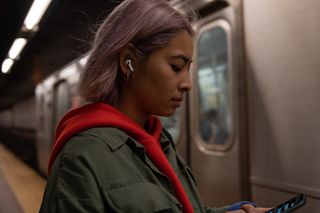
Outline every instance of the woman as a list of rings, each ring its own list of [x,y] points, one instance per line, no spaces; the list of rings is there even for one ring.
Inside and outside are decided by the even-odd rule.
[[[163,0],[125,0],[108,17],[97,32],[92,50],[82,77],[79,88],[80,93],[85,100],[91,103],[70,112],[63,117],[58,126],[54,145],[49,164],[49,177],[40,212],[183,212],[264,212],[268,209],[256,208],[248,201],[221,208],[207,208],[203,206],[197,191],[195,181],[190,170],[177,155],[170,135],[162,126],[157,116],[171,116],[183,100],[183,94],[192,88],[188,71],[192,60],[193,49],[192,38],[194,33],[187,18],[172,8]]]

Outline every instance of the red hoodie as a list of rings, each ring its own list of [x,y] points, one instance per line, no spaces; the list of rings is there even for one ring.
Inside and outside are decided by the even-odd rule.
[[[161,171],[168,176],[175,190],[176,196],[183,206],[183,211],[189,213],[193,213],[194,211],[192,206],[182,185],[166,157],[161,148],[159,141],[162,129],[160,120],[154,116],[150,116],[145,126],[148,132],[142,128],[128,117],[116,109],[104,103],[92,103],[73,110],[69,112],[62,118],[57,127],[55,139],[49,162],[48,168],[49,174],[53,163],[65,144],[71,137],[77,133],[93,127],[106,126],[115,127],[122,130],[135,139],[144,146],[147,154],[152,161],[157,167]]]

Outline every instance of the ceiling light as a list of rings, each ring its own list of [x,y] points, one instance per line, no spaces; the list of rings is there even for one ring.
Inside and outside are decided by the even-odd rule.
[[[34,0],[34,1],[31,7],[24,22],[25,27],[30,30],[34,28],[40,21],[43,15],[51,2],[51,0]]]
[[[24,47],[26,45],[27,41],[25,38],[19,38],[15,40],[11,48],[10,49],[8,54],[9,58],[14,59],[16,59],[17,58]]]
[[[1,66],[2,70],[2,73],[7,73],[11,68],[14,62],[12,59],[7,58],[7,59],[4,60],[2,64],[2,68]]]

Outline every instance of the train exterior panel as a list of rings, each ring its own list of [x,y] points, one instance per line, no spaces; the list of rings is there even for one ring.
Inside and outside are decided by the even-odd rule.
[[[35,130],[36,128],[36,114],[35,101],[36,101],[34,97],[33,97],[18,103],[20,104],[16,104],[13,108],[13,115],[12,119],[13,123],[12,125],[16,128],[24,129]],[[34,119],[29,119],[32,118]]]
[[[320,172],[316,162],[320,162],[320,156],[316,153],[320,150],[319,137],[320,115],[319,83],[320,77],[320,45],[319,41],[320,27],[320,1],[312,0],[307,2],[291,1],[263,1],[245,0],[243,4],[244,16],[244,26],[248,96],[250,156],[250,180],[253,199],[264,205],[273,205],[279,200],[284,200],[298,193],[304,193],[310,197],[305,208],[299,211],[304,212],[320,212]]]
[[[36,145],[38,150],[37,155],[38,163],[40,171],[44,174],[47,174],[48,163],[54,135],[56,126],[60,118],[69,110],[81,105],[81,100],[77,94],[77,82],[79,81],[80,71],[83,67],[84,61],[86,60],[86,56],[85,56],[72,62],[52,74],[36,87],[37,113],[37,141]]]
[[[3,110],[0,113],[0,126],[3,128],[9,128],[13,126],[13,113],[11,108]]]

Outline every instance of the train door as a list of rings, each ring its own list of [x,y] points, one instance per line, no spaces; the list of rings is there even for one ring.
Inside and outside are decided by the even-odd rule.
[[[206,205],[215,206],[220,206],[232,203],[249,197],[248,191],[250,186],[247,183],[248,172],[247,149],[245,137],[245,113],[243,105],[245,103],[241,80],[243,77],[241,44],[240,1],[233,1],[233,3],[213,14],[202,19],[196,24],[197,34],[195,41],[195,62],[192,69],[193,89],[189,99],[190,109],[189,113],[190,119],[190,160],[190,165],[198,181],[198,185],[201,197]]]

